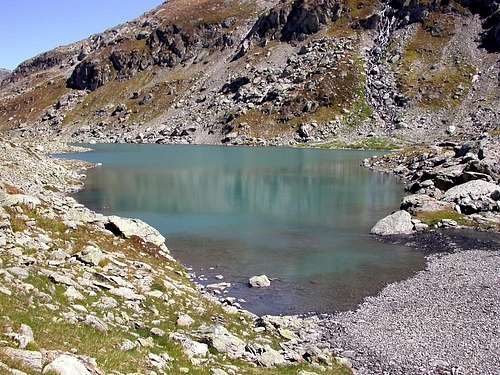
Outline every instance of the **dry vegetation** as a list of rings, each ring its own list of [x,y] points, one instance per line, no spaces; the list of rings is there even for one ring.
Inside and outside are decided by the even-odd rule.
[[[458,106],[471,87],[471,79],[476,70],[461,56],[449,56],[446,48],[455,31],[455,17],[437,12],[431,14],[423,25],[418,25],[416,32],[411,41],[406,45],[402,58],[397,64],[396,69],[399,86],[403,93],[419,106],[432,109],[448,109]]]
[[[211,25],[218,24],[229,18],[233,17],[240,21],[248,18],[256,14],[256,6],[253,0],[240,1],[236,0],[172,0],[167,3],[157,14],[164,24],[175,24],[186,29],[203,25]]]
[[[44,112],[47,108],[57,103],[60,97],[70,91],[66,86],[66,80],[62,77],[58,79],[46,81],[40,84],[33,89],[12,98],[0,102],[0,128],[12,127],[14,123],[30,123],[36,121]],[[10,121],[8,120],[14,118]]]

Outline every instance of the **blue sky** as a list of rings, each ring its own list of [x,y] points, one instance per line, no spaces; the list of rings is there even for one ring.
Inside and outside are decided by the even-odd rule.
[[[62,45],[77,41],[116,25],[132,19],[162,3],[162,0],[1,0],[0,5],[0,67],[14,69],[19,63],[40,53]]]

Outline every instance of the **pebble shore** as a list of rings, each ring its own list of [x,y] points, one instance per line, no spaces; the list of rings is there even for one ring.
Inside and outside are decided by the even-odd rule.
[[[500,374],[498,355],[500,351],[499,328],[500,306],[500,286],[499,281],[500,259],[500,236],[492,233],[484,240],[464,239],[459,236],[444,233],[435,235],[432,240],[426,240],[435,244],[427,251],[438,250],[434,246],[445,251],[428,256],[427,268],[408,280],[388,285],[377,297],[370,297],[356,310],[325,318],[323,324],[325,337],[337,348],[338,353],[350,358],[359,375],[378,374],[466,374],[489,375]],[[446,242],[447,246],[441,246],[441,241]],[[419,246],[417,241],[413,245]]]

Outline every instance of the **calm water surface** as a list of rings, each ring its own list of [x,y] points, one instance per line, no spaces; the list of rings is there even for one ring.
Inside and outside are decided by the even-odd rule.
[[[366,296],[375,294],[387,283],[407,278],[424,265],[423,255],[406,247],[381,243],[368,235],[369,229],[380,218],[398,207],[403,187],[391,176],[371,172],[359,166],[361,159],[375,154],[371,152],[265,148],[236,148],[201,146],[127,145],[91,145],[95,152],[64,156],[103,163],[101,167],[89,171],[85,189],[75,196],[80,202],[99,212],[139,218],[158,228],[167,238],[167,244],[174,256],[195,272],[209,278],[204,283],[219,282],[213,276],[221,274],[234,285],[229,294],[247,300],[245,307],[257,313],[278,313],[331,312],[354,308]],[[275,280],[269,290],[257,290],[246,287],[248,277],[264,273]]]

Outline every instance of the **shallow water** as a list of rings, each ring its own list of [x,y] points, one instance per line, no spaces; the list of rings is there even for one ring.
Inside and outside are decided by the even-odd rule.
[[[423,267],[425,261],[422,254],[403,246],[383,243],[368,235],[369,229],[380,218],[398,207],[404,189],[394,177],[372,172],[359,166],[361,160],[375,152],[269,148],[236,148],[201,146],[127,145],[91,145],[95,152],[62,156],[103,163],[101,167],[89,170],[85,189],[75,195],[80,202],[99,212],[143,219],[160,230],[167,238],[167,244],[175,257],[199,275],[208,276],[208,283],[220,282],[213,277],[221,273],[233,285],[230,295],[246,299],[245,307],[258,314],[273,313],[335,312],[353,308],[367,296],[375,294],[388,283],[406,278]],[[248,277],[264,273],[274,279],[271,288],[263,291],[246,287]]]

